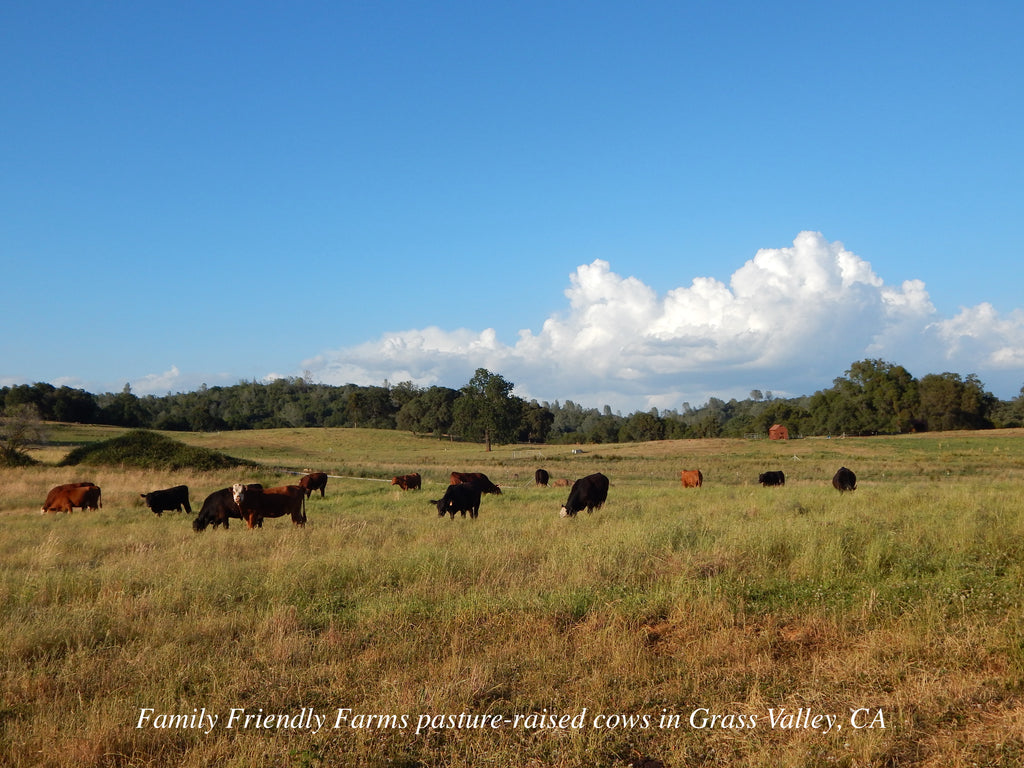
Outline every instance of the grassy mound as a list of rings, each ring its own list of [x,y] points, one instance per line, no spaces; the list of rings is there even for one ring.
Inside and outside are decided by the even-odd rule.
[[[150,469],[210,471],[245,466],[257,466],[255,462],[236,458],[208,449],[190,446],[157,433],[145,430],[135,430],[122,436],[100,442],[82,446],[73,450],[60,462],[59,466],[114,466]]]

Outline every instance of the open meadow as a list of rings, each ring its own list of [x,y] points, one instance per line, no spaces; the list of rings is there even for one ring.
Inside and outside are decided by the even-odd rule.
[[[0,686],[0,764],[14,768],[146,766],[588,767],[801,766],[1020,766],[1024,755],[1024,431],[781,441],[707,440],[584,446],[497,446],[494,450],[395,432],[333,429],[168,434],[176,439],[261,463],[262,469],[191,473],[55,466],[71,446],[121,433],[101,428],[53,427],[53,445],[35,454],[45,465],[0,471]],[[309,498],[305,529],[281,517],[250,531],[240,522],[196,534],[186,513],[151,514],[138,494],[185,482],[196,512],[207,494],[241,480],[283,485],[307,468],[331,474],[324,498]],[[441,519],[428,500],[440,498],[452,470],[485,472],[504,493],[484,496],[479,518]],[[612,480],[605,508],[569,520],[558,516],[569,489],[534,486],[538,466],[560,479],[602,472]],[[103,487],[102,510],[42,515],[38,509],[51,485],[89,479]],[[857,472],[858,490],[840,495],[829,482],[842,464]],[[418,470],[424,490],[401,492],[389,478]],[[756,478],[764,470],[784,470],[786,486],[763,489]],[[678,471],[698,467],[704,487],[683,490]]]

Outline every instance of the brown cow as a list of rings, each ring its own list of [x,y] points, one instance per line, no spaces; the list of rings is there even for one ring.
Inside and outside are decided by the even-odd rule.
[[[559,478],[552,481],[552,485],[556,487],[568,487],[572,484],[571,480],[564,478]]]
[[[304,475],[299,482],[299,487],[303,489],[305,494],[305,498],[309,498],[312,492],[319,490],[322,498],[325,496],[325,489],[328,479],[328,474],[321,472],[314,472]]]
[[[307,520],[304,507],[305,491],[298,485],[282,486],[258,490],[252,486],[236,484],[232,486],[233,499],[238,507],[242,518],[246,523],[248,528],[261,527],[263,519],[290,515],[294,524],[303,528]]]
[[[52,511],[72,512],[74,508],[89,509],[96,510],[102,507],[101,496],[101,488],[90,482],[81,482],[56,486],[50,490],[41,509],[41,513]]]
[[[701,487],[703,482],[702,473],[698,470],[682,470],[680,474],[682,487],[685,488]]]
[[[490,481],[484,473],[468,473],[452,472],[450,476],[450,484],[457,485],[463,483],[470,483],[479,489],[481,493],[490,494],[502,494],[501,489]]]
[[[394,477],[391,483],[393,485],[397,485],[403,490],[417,490],[421,489],[421,477],[419,473],[412,473]]]

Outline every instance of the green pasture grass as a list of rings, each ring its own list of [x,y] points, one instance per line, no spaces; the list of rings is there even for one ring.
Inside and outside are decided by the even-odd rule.
[[[73,468],[39,467],[0,471],[0,681],[0,763],[13,766],[578,766],[821,765],[1013,766],[1024,760],[1021,719],[1024,516],[1019,484],[1024,448],[1019,434],[801,441],[695,441],[581,448],[510,446],[496,449],[365,430],[279,430],[184,436],[187,442],[264,462],[249,478],[232,471],[188,475],[104,468],[90,477],[104,488],[103,511],[44,516],[36,512],[49,485],[76,479]],[[197,509],[204,495],[239,479],[286,482],[285,467],[329,470],[327,497],[309,499],[305,529],[278,518],[251,532],[240,523],[196,535],[186,514],[150,514],[137,493],[186,481]],[[291,715],[310,708],[334,721],[339,711],[408,719],[406,727],[243,730],[222,727],[231,709]],[[567,521],[557,515],[569,489],[534,487],[531,474],[538,465],[570,479],[599,469],[612,479],[605,508]],[[483,471],[504,487],[501,496],[484,496],[479,519],[439,517],[428,501],[441,495],[451,470]],[[531,714],[578,715],[587,709],[583,728],[415,729],[420,717],[463,713],[521,719]],[[136,728],[144,707],[162,713],[214,712],[223,723],[212,730]],[[842,730],[771,729],[766,712],[784,707],[840,715]],[[754,729],[694,728],[689,715],[700,709],[758,720]],[[839,495],[828,483],[840,463],[858,472],[858,491]],[[853,729],[849,710],[882,711],[886,728]],[[425,490],[404,492],[386,482],[393,473],[423,473]],[[765,469],[784,469],[787,486],[761,489],[755,477]],[[677,471],[700,467],[706,486],[682,490]],[[596,715],[634,717],[633,726],[594,727]]]

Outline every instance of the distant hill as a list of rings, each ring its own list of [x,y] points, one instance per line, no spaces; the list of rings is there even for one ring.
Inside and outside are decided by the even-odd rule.
[[[58,466],[113,466],[146,469],[179,470],[189,469],[203,471],[226,469],[243,466],[259,466],[256,462],[235,458],[212,450],[191,446],[157,433],[146,430],[135,430],[118,437],[81,446],[73,450],[60,462]]]

